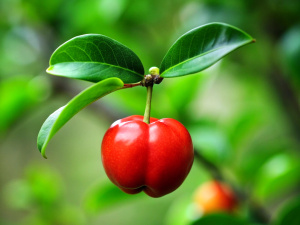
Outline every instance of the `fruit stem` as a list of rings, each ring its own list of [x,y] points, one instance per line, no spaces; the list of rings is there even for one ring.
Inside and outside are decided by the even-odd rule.
[[[143,121],[148,124],[150,123],[150,119],[151,107],[151,103],[152,95],[153,85],[149,85],[148,87],[147,85],[147,97],[145,111],[144,115],[144,119]]]

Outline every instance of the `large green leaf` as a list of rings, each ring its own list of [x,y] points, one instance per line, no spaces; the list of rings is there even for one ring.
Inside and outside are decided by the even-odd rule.
[[[97,34],[89,34],[78,36],[66,42],[56,49],[50,59],[50,66],[47,70],[48,73],[55,75],[95,82],[103,80],[110,77],[118,77],[125,83],[135,83],[141,81],[144,75],[144,68],[138,56],[131,50],[129,48],[114,40],[105,36]]]
[[[46,158],[45,154],[45,150],[48,143],[55,133],[69,120],[77,113],[86,106],[111,92],[121,88],[125,85],[120,79],[116,78],[108,78],[108,79],[101,81],[86,89],[80,93],[64,106],[60,108],[50,115],[46,120],[42,126],[38,135],[37,144],[38,148],[42,155]]]
[[[227,54],[240,47],[249,43],[254,42],[254,39],[246,33],[235,27],[221,23],[211,23],[196,28],[188,32],[179,38],[173,45],[167,53],[162,62],[160,67],[161,77],[173,77],[182,76],[199,72],[207,68],[215,63]]]

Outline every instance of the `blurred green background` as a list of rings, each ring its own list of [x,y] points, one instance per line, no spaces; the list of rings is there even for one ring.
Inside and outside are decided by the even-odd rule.
[[[112,186],[105,174],[101,164],[100,147],[103,135],[114,120],[134,114],[143,115],[146,98],[146,88],[139,87],[115,92],[86,108],[77,115],[58,132],[48,146],[48,160],[43,159],[36,147],[36,138],[40,127],[48,115],[67,102],[91,83],[46,75],[45,71],[51,54],[59,45],[75,36],[88,33],[100,33],[117,40],[130,48],[141,58],[146,72],[152,66],[159,66],[165,53],[178,37],[192,28],[211,22],[224,22],[238,27],[253,36],[257,42],[237,50],[210,68],[198,74],[184,77],[167,79],[154,87],[152,116],[157,118],[172,117],[183,123],[191,133],[195,147],[207,160],[216,165],[233,184],[245,192],[247,196],[266,208],[272,221],[276,221],[281,209],[300,194],[300,145],[300,112],[299,107],[300,85],[300,0],[231,1],[211,0],[165,0],[64,0],[41,1],[35,0],[0,0],[0,192],[0,224],[10,225],[29,224],[37,225],[60,224],[66,225],[87,224],[168,224],[188,224],[195,219],[192,208],[193,193],[200,184],[212,178],[209,171],[196,162],[186,180],[178,190],[162,198],[153,199],[143,194],[132,196],[125,195]],[[250,221],[257,221],[248,209],[247,201],[236,211],[235,216]],[[294,213],[294,217],[299,217],[300,213]]]

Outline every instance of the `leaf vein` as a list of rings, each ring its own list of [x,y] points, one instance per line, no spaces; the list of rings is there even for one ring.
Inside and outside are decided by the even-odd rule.
[[[187,59],[177,64],[173,65],[173,66],[168,68],[168,69],[163,72],[164,73],[167,71],[174,69],[175,67],[184,63],[188,61],[190,61],[199,57],[201,57],[208,54],[218,50],[224,47],[224,46],[220,46],[220,47],[213,49],[202,54],[198,55],[195,56]],[[229,47],[227,46],[229,45],[225,46],[226,47]]]
[[[113,67],[127,71],[128,71],[135,74],[140,75],[138,76],[143,77],[143,75],[138,73],[138,72],[135,71],[128,68],[126,68],[116,65],[106,63],[102,62],[88,61],[81,61],[79,62],[73,62],[76,63],[88,63],[97,64],[101,64],[105,65],[109,67]],[[69,63],[67,62],[62,62],[65,63]],[[57,63],[60,64],[62,63]]]
[[[196,33],[194,33],[190,42],[189,50],[188,51],[188,55],[187,55],[189,59],[190,57],[190,52],[192,43],[196,35]]]

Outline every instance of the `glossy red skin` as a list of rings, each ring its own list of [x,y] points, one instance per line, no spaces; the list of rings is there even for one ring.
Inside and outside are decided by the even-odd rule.
[[[154,118],[150,118],[150,124],[145,123],[142,116],[130,116],[113,123],[104,136],[102,143],[101,150],[102,160],[104,168],[109,179],[123,191],[130,194],[135,194],[143,191],[148,195],[152,197],[160,197],[173,191],[180,186],[190,171],[193,161],[194,155],[192,141],[189,133],[185,127],[179,122],[173,119],[168,118],[159,120]]]

